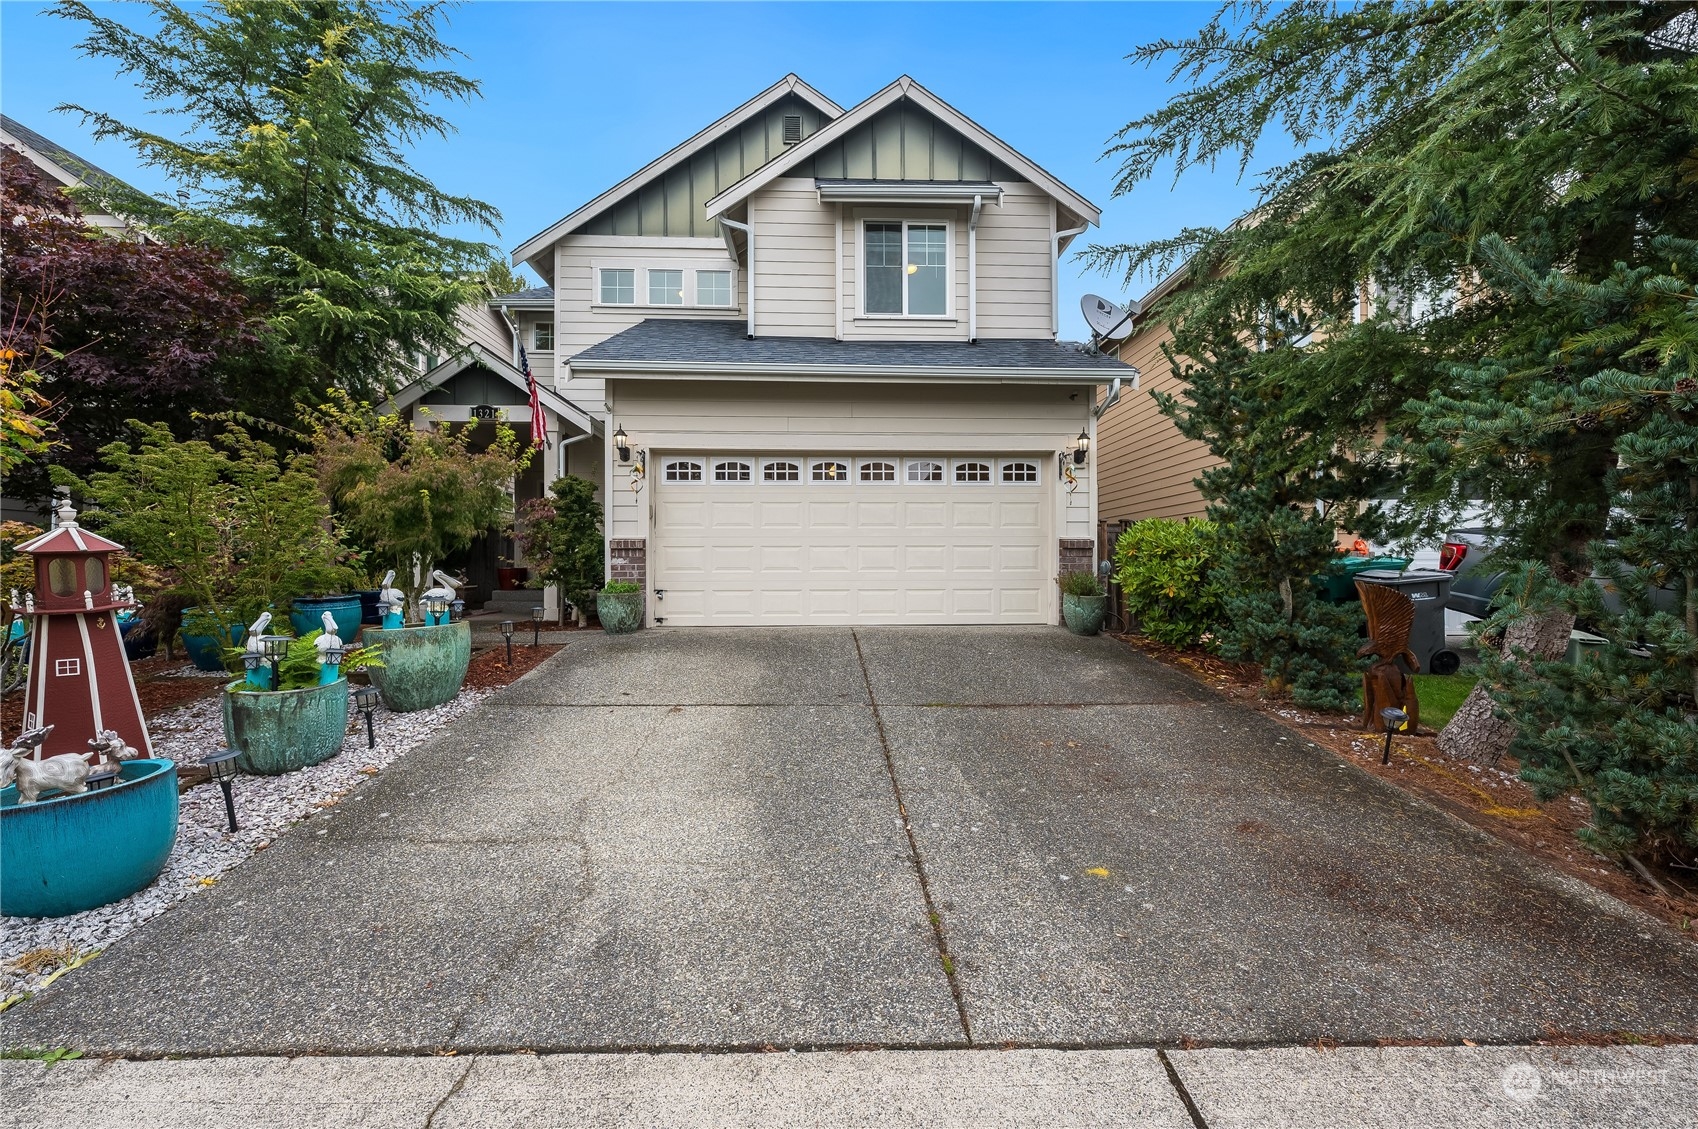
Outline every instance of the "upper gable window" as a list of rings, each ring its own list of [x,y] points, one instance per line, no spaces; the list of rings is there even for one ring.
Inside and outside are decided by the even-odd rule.
[[[947,316],[949,312],[950,259],[950,226],[943,223],[922,223],[867,220],[863,230],[863,262],[865,281],[862,313],[871,316]]]
[[[647,271],[648,283],[648,302],[652,305],[684,305],[683,278],[683,271],[674,269],[651,269]]]
[[[731,272],[727,270],[699,270],[695,272],[696,284],[696,304],[702,306],[728,306],[732,305],[731,280]]]
[[[602,304],[635,304],[635,270],[627,268],[605,268],[600,271],[600,300]]]
[[[551,351],[554,347],[554,324],[550,322],[539,322],[534,325],[532,338],[533,342],[532,349],[539,351]]]

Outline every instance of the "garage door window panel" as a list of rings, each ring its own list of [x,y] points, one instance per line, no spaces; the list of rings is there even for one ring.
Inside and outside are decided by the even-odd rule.
[[[762,481],[769,483],[798,483],[801,479],[800,464],[794,460],[766,460],[762,467]]]
[[[953,478],[955,483],[963,485],[991,485],[993,478],[992,463],[982,460],[955,460]]]
[[[703,464],[698,460],[666,460],[663,469],[663,480],[668,483],[701,483],[703,479]]]
[[[713,473],[713,481],[717,483],[748,482],[752,480],[752,470],[749,462],[735,459],[714,460]]]
[[[848,461],[835,459],[813,460],[810,469],[810,481],[815,483],[830,484],[847,484],[850,480]]]
[[[895,461],[880,459],[862,459],[859,464],[859,480],[864,483],[895,483],[897,479],[897,465]]]
[[[942,484],[946,481],[944,463],[939,460],[908,460],[906,467],[905,481],[911,484]]]
[[[1040,482],[1038,463],[1028,460],[1004,460],[1001,465],[1001,482],[1011,485],[1035,485]]]

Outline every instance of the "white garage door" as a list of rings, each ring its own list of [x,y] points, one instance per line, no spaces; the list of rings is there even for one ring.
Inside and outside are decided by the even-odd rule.
[[[1045,593],[1050,581],[1046,512],[1051,493],[1042,457],[850,456],[775,455],[762,457],[677,454],[654,458],[655,518],[649,541],[654,613],[668,625],[948,624],[1044,623]]]

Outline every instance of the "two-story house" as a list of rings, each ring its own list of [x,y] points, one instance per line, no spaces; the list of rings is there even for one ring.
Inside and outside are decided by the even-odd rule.
[[[1096,389],[1127,370],[1116,361],[1058,338],[1058,256],[1099,217],[1097,208],[1035,163],[906,76],[847,111],[792,74],[521,245],[512,255],[546,280],[548,289],[494,298],[525,346],[533,370],[594,424],[562,422],[563,455],[550,467],[599,479],[607,515],[608,575],[644,583],[650,624],[680,625],[1054,623],[1061,571],[1092,567],[1094,486],[1089,456]]]

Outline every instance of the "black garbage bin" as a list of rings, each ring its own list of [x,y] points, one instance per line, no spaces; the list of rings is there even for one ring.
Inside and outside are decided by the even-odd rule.
[[[1409,645],[1419,664],[1418,673],[1442,675],[1454,674],[1460,667],[1461,657],[1446,646],[1445,611],[1453,573],[1438,570],[1410,569],[1405,571],[1385,570],[1368,570],[1356,574],[1359,581],[1395,588],[1411,599],[1415,606],[1415,618]]]

